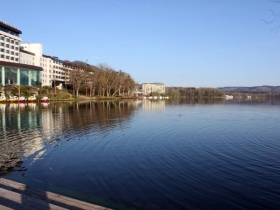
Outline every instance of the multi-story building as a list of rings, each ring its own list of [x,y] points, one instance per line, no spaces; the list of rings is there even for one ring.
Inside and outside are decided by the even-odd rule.
[[[68,86],[70,83],[70,74],[73,69],[74,69],[70,62],[68,61],[64,61],[63,64],[64,75],[65,81],[65,86]]]
[[[165,93],[165,85],[162,83],[143,83],[142,86],[142,94],[144,95],[148,95],[152,93],[156,93],[163,94]]]
[[[19,30],[14,26],[10,25],[5,22],[0,20],[0,61],[13,62],[19,62],[19,44],[21,40],[21,39],[19,36],[22,32]]]
[[[32,61],[35,56],[31,54],[26,52],[26,56],[25,63],[20,63],[20,51],[19,44],[21,40],[19,36],[22,32],[14,26],[10,25],[3,21],[0,21],[0,85],[41,85],[41,74],[42,68],[38,66]]]
[[[38,43],[31,43],[27,42],[29,43],[20,43],[20,63],[27,64],[29,64],[39,66],[43,68],[42,75],[42,86],[47,86],[51,85],[52,77],[47,77],[49,76],[51,67],[49,66],[52,66],[51,61],[53,59],[46,57],[44,57],[42,53],[43,52],[43,48],[42,44]]]
[[[19,63],[31,65],[34,65],[35,61],[34,63],[35,58],[35,54],[24,50],[22,49],[20,49],[20,54]]]
[[[42,44],[38,43],[20,43],[20,49],[26,52],[29,52],[34,54],[33,60],[34,64],[32,65],[38,66],[42,66],[40,65],[41,63],[41,59],[40,59],[42,56],[43,48]],[[20,60],[24,61],[26,60],[25,57],[20,57]],[[24,55],[22,52],[21,55]]]
[[[21,53],[20,62],[23,63],[28,63],[31,58],[32,57],[29,56],[34,55],[33,59],[34,63],[34,65],[37,65],[43,68],[42,75],[42,86],[52,86],[53,84],[57,85],[64,84],[65,82],[65,73],[64,68],[63,61],[54,56],[48,56],[43,54],[43,48],[42,44],[36,43],[21,43],[20,45],[21,49]]]
[[[64,69],[63,62],[62,60],[58,59],[58,57],[53,57],[53,81],[55,85],[60,85],[65,83],[65,73]]]
[[[53,81],[53,60],[51,56],[48,56],[43,54],[40,60],[40,65],[43,69],[42,76],[42,86],[51,86]]]

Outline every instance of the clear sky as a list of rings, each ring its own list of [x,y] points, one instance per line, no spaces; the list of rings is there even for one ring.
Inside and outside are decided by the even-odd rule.
[[[167,86],[196,87],[250,86],[265,85],[280,85],[280,4],[267,0],[8,0],[0,0],[0,19],[16,26],[23,32],[21,36],[23,42],[43,43],[43,54],[57,56],[61,59],[86,61],[91,65],[106,64],[117,70],[122,70],[130,74],[138,83],[151,82],[163,82]]]

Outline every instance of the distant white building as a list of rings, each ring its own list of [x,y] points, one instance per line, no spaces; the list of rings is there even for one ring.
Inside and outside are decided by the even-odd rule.
[[[155,93],[164,94],[165,92],[165,85],[162,83],[142,83],[142,94],[145,95],[149,95],[151,93]]]

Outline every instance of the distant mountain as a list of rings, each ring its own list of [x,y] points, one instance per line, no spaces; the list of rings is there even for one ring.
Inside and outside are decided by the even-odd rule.
[[[266,85],[262,86],[246,87],[224,87],[216,88],[225,92],[261,92],[265,93],[272,92],[280,92],[280,86],[269,86]]]

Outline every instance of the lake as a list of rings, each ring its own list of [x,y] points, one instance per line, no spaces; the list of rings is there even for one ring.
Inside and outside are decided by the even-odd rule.
[[[280,102],[276,100],[248,100],[244,101],[198,100],[157,101],[144,100],[139,101],[59,103],[41,104],[0,104],[0,152],[1,176],[33,186],[116,209],[280,209]]]

